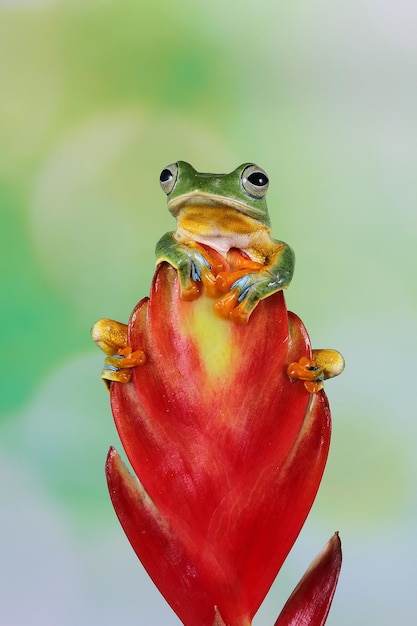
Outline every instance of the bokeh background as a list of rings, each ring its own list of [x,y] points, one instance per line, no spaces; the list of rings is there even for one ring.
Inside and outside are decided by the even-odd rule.
[[[110,506],[102,468],[109,444],[119,444],[100,377],[102,356],[89,339],[89,327],[101,316],[125,321],[137,300],[148,293],[154,266],[154,243],[173,226],[158,181],[160,170],[171,161],[187,160],[201,171],[230,171],[244,161],[255,161],[269,172],[271,181],[269,200],[274,236],[290,243],[297,253],[297,268],[286,302],[304,319],[315,346],[340,348],[347,360],[345,375],[327,384],[334,420],[333,445],[320,493],[299,540],[255,621],[255,626],[272,625],[288,595],[311,560],[335,530],[341,531],[345,562],[328,623],[340,626],[412,624],[416,622],[417,419],[415,402],[417,333],[416,245],[417,233],[416,189],[417,9],[413,0],[303,0],[211,1],[177,0],[173,3],[139,0],[0,0],[0,236],[1,272],[0,573],[1,622],[8,626],[64,626],[120,623],[153,626],[180,624],[137,562]]]

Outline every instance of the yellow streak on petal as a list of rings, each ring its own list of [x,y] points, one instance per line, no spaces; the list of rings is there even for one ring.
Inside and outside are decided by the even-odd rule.
[[[213,300],[203,295],[188,306],[189,313],[184,320],[184,331],[192,337],[196,344],[206,371],[208,385],[214,388],[220,379],[233,378],[233,364],[238,357],[239,347],[233,344],[232,337],[233,325],[230,321],[219,318],[213,311]]]

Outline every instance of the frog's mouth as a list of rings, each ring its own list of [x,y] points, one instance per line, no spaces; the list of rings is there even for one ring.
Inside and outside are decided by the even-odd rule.
[[[264,210],[249,206],[243,202],[229,197],[216,195],[206,194],[200,191],[195,191],[178,196],[168,201],[168,209],[175,217],[179,214],[180,210],[187,206],[219,208],[231,208],[250,217],[256,218],[265,216]]]

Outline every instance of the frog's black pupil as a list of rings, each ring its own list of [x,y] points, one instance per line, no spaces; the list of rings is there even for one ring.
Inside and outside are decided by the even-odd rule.
[[[168,169],[166,168],[161,172],[160,177],[160,181],[161,183],[169,181],[172,177],[173,176],[171,171]]]
[[[261,187],[267,185],[268,181],[268,180],[267,176],[263,173],[259,172],[252,172],[248,177],[248,181],[253,185]]]

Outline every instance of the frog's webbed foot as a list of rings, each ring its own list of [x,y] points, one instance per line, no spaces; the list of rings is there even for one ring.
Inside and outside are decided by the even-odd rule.
[[[141,350],[133,351],[127,344],[127,325],[122,323],[107,319],[102,319],[95,323],[92,329],[91,334],[93,340],[103,352],[107,355],[105,359],[101,377],[109,388],[110,381],[126,383],[130,380],[132,368],[145,363],[145,353]]]
[[[145,362],[145,353],[141,350],[131,351],[133,350],[129,347],[118,349],[116,354],[105,358],[104,365],[102,372],[101,377],[105,382],[108,387],[108,383],[105,381],[114,381],[123,383],[127,383],[131,379],[132,368],[141,365]]]
[[[322,389],[324,385],[324,380],[337,376],[343,372],[345,363],[343,357],[338,351],[329,349],[321,349],[312,351],[312,360],[305,356],[301,357],[299,361],[291,363],[287,369],[288,376],[292,379],[302,380],[307,390],[311,393],[316,393]]]
[[[294,262],[294,256],[292,250],[281,242],[276,242],[273,253],[267,261],[262,263],[253,260],[237,249],[231,249],[228,254],[227,259],[233,271],[221,272],[216,276],[216,284],[220,293],[226,293],[223,297],[215,303],[214,309],[219,316],[229,319],[238,324],[246,324],[252,312],[260,301],[281,290],[288,286],[292,277]]]
[[[226,295],[216,302],[214,308],[217,314],[230,319],[234,322],[240,324],[246,324],[249,318],[259,301],[285,287],[284,282],[275,277],[265,268],[256,262],[252,262],[253,266],[257,266],[257,271],[248,273],[247,268],[240,271],[233,272],[223,278],[221,274],[217,277],[217,283],[221,291],[227,291]]]
[[[216,275],[223,267],[223,263],[202,246],[195,242],[190,242],[187,246],[183,245],[177,251],[181,250],[181,255],[175,264],[178,274],[181,297],[185,300],[194,300],[201,294],[203,286],[207,296],[212,297],[217,293],[216,289]]]
[[[187,300],[194,300],[199,296],[202,290],[202,275],[211,270],[210,265],[199,251],[184,249],[184,255],[181,260],[178,261],[177,268],[178,276],[180,284],[180,290],[182,299]]]

